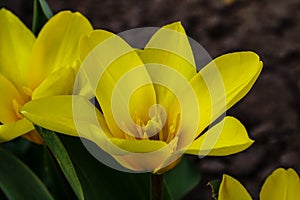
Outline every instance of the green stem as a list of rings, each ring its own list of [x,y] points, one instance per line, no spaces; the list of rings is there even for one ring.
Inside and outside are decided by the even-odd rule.
[[[164,182],[164,178],[163,174],[151,174],[151,200],[163,200],[163,196]]]
[[[32,29],[33,33],[37,36],[39,32],[43,26],[52,16],[53,15],[52,12],[47,3],[45,0],[34,0],[33,5],[33,14]]]
[[[32,30],[35,35],[38,35],[39,29],[38,31],[39,27],[38,23],[39,11],[39,5],[38,0],[34,0],[33,5],[33,17],[32,26]]]

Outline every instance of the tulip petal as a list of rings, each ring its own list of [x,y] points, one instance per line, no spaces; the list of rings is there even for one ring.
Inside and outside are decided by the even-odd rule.
[[[183,84],[177,83],[181,80],[189,81],[196,73],[195,61],[191,47],[184,29],[180,22],[174,22],[176,23],[169,24],[159,29],[151,38],[144,49],[137,51],[143,62],[144,62],[152,80],[155,84],[155,89],[157,101],[166,111],[169,116],[168,126],[174,123],[173,118],[176,118],[177,112],[172,112],[180,100],[178,94],[182,88]],[[164,136],[165,141],[168,136]],[[163,131],[167,133],[167,130]]]
[[[241,183],[232,177],[224,174],[223,177],[222,181],[220,185],[219,192],[218,200],[252,200],[251,196],[249,194],[245,188],[243,187]]]
[[[171,163],[165,163],[171,156],[173,152],[176,147],[177,141],[176,139],[172,141],[168,144],[162,141],[146,140],[130,140],[107,137],[105,134],[101,134],[101,129],[99,133],[99,128],[91,126],[90,128],[91,136],[93,137],[92,141],[96,143],[99,147],[105,151],[115,159],[121,165],[129,170],[132,170],[136,172],[151,172],[156,171]],[[108,160],[103,160],[103,158],[98,158],[107,164],[114,168],[119,169],[117,166],[113,165],[113,162]]]
[[[3,8],[0,11],[0,28],[1,26],[0,35],[0,73],[7,77],[7,79],[13,83],[16,88],[20,89],[24,86],[27,85],[27,81],[29,77],[31,72],[27,69],[28,62],[32,48],[35,41],[35,38],[31,31],[11,12]],[[21,90],[19,92],[23,94]]]
[[[298,199],[300,195],[300,182],[298,174],[292,169],[291,168],[287,170],[283,169],[284,168],[279,168],[274,171],[266,180],[263,186],[262,187],[260,194],[260,199],[262,200],[266,200],[270,199],[275,200],[291,200]]]
[[[248,93],[256,80],[262,69],[262,63],[259,59],[258,55],[252,52],[238,52],[223,55],[215,59],[201,70],[197,75],[193,77],[190,83],[194,90],[196,95],[197,95],[200,113],[200,117],[198,129],[198,133],[202,132],[210,123],[216,119]]]
[[[248,148],[254,141],[249,138],[246,131],[244,127],[236,118],[230,117],[225,117],[226,118],[213,127],[209,129],[206,133],[202,135],[197,139],[190,145],[185,153],[190,154],[202,156],[208,155],[211,156],[224,156],[240,152]]]
[[[156,63],[161,64],[174,69],[188,80],[189,80],[196,74],[196,70],[194,58],[192,50],[186,34],[184,29],[180,22],[176,22],[162,27],[153,35],[143,50],[138,51],[139,55],[145,64],[150,63]]]
[[[129,169],[139,171],[154,171],[157,167],[162,165],[171,155],[176,145],[176,140],[173,143],[167,144],[162,141],[141,141],[123,140],[111,137],[102,115],[91,103],[84,98],[79,96],[53,96],[34,100],[33,100],[24,105],[24,107],[20,110],[23,115],[35,124],[51,130],[73,136],[79,136],[88,139],[96,144],[112,156],[121,164]],[[138,152],[148,152],[146,153],[136,153]]]
[[[171,155],[172,151],[171,150],[167,145],[166,147],[159,150],[148,153],[135,153],[127,152],[126,154],[120,155],[112,155],[120,164],[130,170],[132,170],[135,172],[156,172],[165,167],[166,167],[165,162]],[[160,166],[163,165],[163,167]]]
[[[73,136],[81,136],[90,139],[88,133],[90,132],[89,128],[90,124],[95,124],[100,123],[104,130],[105,126],[103,117],[101,113],[89,101],[82,97],[78,96],[65,95],[63,96],[54,96],[33,100],[27,103],[22,107],[20,112],[28,119],[34,123],[38,125],[47,129],[62,133]]]
[[[102,42],[109,38],[114,36],[114,34],[110,32],[102,30],[94,30],[88,35],[86,35],[82,36],[79,42],[79,48],[78,46],[79,52],[79,57],[81,64],[84,60],[94,48]],[[95,95],[88,79],[87,75],[84,70],[84,68],[80,68],[80,66],[78,66],[76,77],[76,85],[74,89],[74,93],[80,95],[84,96],[90,99],[95,96]]]
[[[23,135],[33,130],[34,130],[34,128],[31,122],[24,118],[15,122],[7,124],[1,125],[0,126],[0,143],[2,142],[6,142]]]
[[[111,138],[110,141],[114,144],[123,149],[130,152],[137,153],[145,153],[155,151],[160,149],[166,146],[167,145],[165,142],[158,140],[130,140],[115,138]]]
[[[133,48],[132,48],[122,39],[120,37],[106,31],[101,30],[97,30],[92,32],[89,36],[81,40],[86,42],[81,42],[80,51],[83,58],[96,44],[98,46],[92,50],[84,61],[80,70],[84,71],[88,80],[92,88],[95,93],[105,117],[106,123],[114,136],[120,138],[124,138],[124,132],[128,130],[128,134],[138,137],[136,126],[136,122],[140,120],[146,125],[149,119],[148,111],[152,105],[156,103],[155,92],[151,80],[147,71],[139,57]]]
[[[82,36],[80,39],[79,44],[79,53],[80,61],[83,62],[84,60],[94,48],[102,42],[103,42],[111,37],[115,36],[114,35],[113,33],[103,30],[95,30],[90,33],[90,34]]]
[[[17,105],[23,105],[24,101],[18,90],[15,87],[8,79],[1,74],[0,75],[0,90],[2,94],[0,100],[0,121],[3,125],[4,124],[12,123],[18,120],[19,118],[17,115],[18,110]]]
[[[61,67],[66,67],[72,65],[75,60],[78,59],[78,43],[81,36],[88,33],[92,31],[92,27],[89,22],[84,16],[77,12],[72,14],[70,11],[64,11],[60,12],[51,18],[44,26],[39,34],[35,44],[33,48],[29,66],[32,78],[30,79],[29,86],[31,89],[35,89],[46,77],[47,75]]]
[[[64,67],[66,68],[61,68],[54,72],[49,75],[34,91],[32,95],[32,99],[43,98],[43,97],[61,95],[65,95],[72,94],[74,82],[75,75],[74,71],[72,67]]]

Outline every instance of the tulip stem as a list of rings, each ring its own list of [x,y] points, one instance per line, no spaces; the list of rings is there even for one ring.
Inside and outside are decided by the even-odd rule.
[[[162,200],[163,198],[164,182],[164,178],[163,174],[151,174],[151,200]]]

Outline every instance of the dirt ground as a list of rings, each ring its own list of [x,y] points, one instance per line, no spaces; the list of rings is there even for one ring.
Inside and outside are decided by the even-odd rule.
[[[92,0],[80,1],[48,0],[54,12],[65,9],[81,12],[88,17],[96,28],[107,29],[116,33],[138,27],[153,26],[158,27],[179,20],[185,27],[188,34],[205,48],[209,54],[213,57],[229,52],[244,50],[251,50],[257,52],[264,63],[264,68],[262,74],[252,90],[245,98],[231,109],[227,114],[237,117],[246,127],[250,135],[256,142],[252,147],[243,153],[226,157],[208,157],[200,160],[192,158],[199,170],[205,175],[200,184],[185,199],[211,199],[210,189],[206,185],[209,179],[221,178],[223,172],[239,179],[247,188],[256,200],[258,197],[259,191],[264,179],[277,167],[292,167],[300,174],[300,125],[299,121],[300,111],[300,0],[238,0],[234,1],[212,0],[159,0],[145,1],[123,0],[119,1],[107,0],[98,1]],[[0,0],[0,4],[12,10],[30,26],[32,7],[31,1],[25,0],[8,1]]]

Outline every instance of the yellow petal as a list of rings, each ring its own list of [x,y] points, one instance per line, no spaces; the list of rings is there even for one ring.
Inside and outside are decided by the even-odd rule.
[[[270,200],[268,199],[277,200],[294,200],[299,198],[300,194],[300,182],[298,174],[292,169],[291,168],[287,170],[286,170],[282,168],[278,168],[267,178],[263,186],[262,187],[260,194],[260,199],[263,200]]]
[[[253,85],[262,69],[262,63],[259,59],[258,55],[252,52],[238,52],[223,55],[217,58],[206,66],[195,76],[194,76],[190,82],[196,94],[197,95],[200,113],[200,117],[198,133],[202,132],[208,125],[233,105],[246,95]]]
[[[74,82],[73,93],[74,95],[78,95],[86,97],[87,99],[91,99],[96,96],[95,95],[90,84],[90,83],[87,78],[83,70],[75,69],[75,74],[76,74]]]
[[[49,75],[34,91],[32,95],[32,99],[43,98],[43,97],[59,95],[71,95],[73,91],[74,80],[75,76],[74,71],[72,67],[65,67],[57,70]]]
[[[79,42],[79,57],[81,64],[84,60],[95,47],[102,42],[109,38],[114,36],[114,34],[113,33],[102,30],[94,30],[96,31],[92,31],[89,35],[86,35],[82,36]],[[80,68],[80,66],[75,70],[77,71],[75,84],[74,93],[85,97],[90,99],[95,96],[95,94],[83,68]]]
[[[127,151],[135,153],[145,153],[155,151],[160,149],[166,146],[167,145],[165,142],[157,140],[130,140],[114,138],[111,138],[110,141],[119,147]]]
[[[114,34],[110,32],[103,30],[93,30],[89,35],[85,35],[80,38],[79,45],[79,56],[82,63],[84,60],[94,48],[102,42],[114,36]]]
[[[163,148],[159,150],[148,153],[135,153],[127,152],[126,154],[120,155],[112,155],[114,158],[116,160],[123,166],[126,168],[135,172],[156,172],[161,169],[167,166],[168,165],[164,165],[166,160],[171,156],[172,150],[167,147]],[[160,166],[163,165],[163,167]]]
[[[8,79],[1,74],[0,75],[0,89],[1,93],[0,102],[0,121],[2,124],[6,124],[14,122],[18,120],[20,118],[17,116],[18,110],[18,106],[24,104],[24,101],[18,90],[15,87]]]
[[[93,142],[116,159],[120,164],[128,169],[136,171],[153,171],[164,163],[171,155],[176,145],[176,141],[167,145],[167,144],[161,141],[135,141],[115,139],[110,136],[103,117],[99,111],[95,110],[95,107],[88,101],[84,98],[79,96],[52,96],[50,97],[37,99],[29,102],[21,109],[21,113],[35,124],[36,124],[45,128],[69,135],[83,137],[88,139]]]
[[[11,12],[3,8],[0,11],[0,28],[1,26],[0,35],[0,72],[10,80],[15,86],[17,88],[22,92],[22,87],[26,85],[31,72],[27,69],[28,62],[33,45],[35,41],[35,38],[31,31]]]
[[[185,153],[190,154],[202,156],[208,155],[213,156],[224,156],[240,152],[248,148],[254,141],[249,138],[246,131],[244,127],[236,118],[230,117],[225,117],[223,121],[220,122],[216,125],[210,129],[203,135],[202,135],[197,139],[190,145]]]
[[[23,118],[23,119],[16,121],[17,122],[1,125],[0,126],[0,143],[2,142],[6,142],[23,135],[33,130],[34,130],[34,128],[31,122],[30,123],[27,119]]]
[[[81,41],[87,41],[81,45],[80,50],[83,58],[89,50],[97,44],[97,47],[93,49],[83,63],[80,70],[84,71],[99,102],[106,121],[113,135],[120,138],[124,137],[123,131],[129,130],[130,134],[137,136],[136,121],[142,120],[145,125],[149,121],[148,111],[152,105],[156,102],[154,89],[150,78],[146,69],[136,52],[121,38],[111,33],[101,30],[91,32],[93,33]]]
[[[89,22],[84,16],[77,12],[72,14],[70,11],[64,11],[60,12],[51,18],[44,26],[39,34],[33,49],[30,61],[30,67],[31,77],[29,84],[30,89],[34,89],[45,79],[47,75],[61,67],[66,67],[70,65],[77,59],[78,55],[78,43],[81,36],[88,33],[92,31],[92,27]]]
[[[176,148],[177,140],[173,140],[168,144],[162,141],[138,140],[132,140],[120,139],[108,137],[102,133],[101,129],[95,126],[91,126],[90,129],[92,140],[94,142],[103,150],[113,157],[119,164],[127,169],[137,172],[154,172],[169,165],[171,161],[166,163],[171,156],[175,148]],[[112,161],[107,159],[103,159],[103,156],[97,159],[99,159],[106,164],[115,169],[124,170],[124,168],[121,168]]]
[[[232,177],[224,174],[223,177],[219,190],[219,193],[218,200],[252,200],[251,196],[249,194],[245,188],[243,187],[241,183]]]
[[[180,80],[185,80],[189,81],[196,73],[195,63],[192,50],[184,29],[180,22],[174,22],[176,23],[169,24],[159,29],[151,38],[144,49],[137,51],[145,64],[154,84],[157,101],[166,111],[169,116],[168,121],[168,127],[172,126],[173,120],[171,120],[177,116],[178,112],[173,108],[178,106],[178,94],[182,88],[180,88],[184,85],[179,83]],[[168,136],[164,136],[165,141]],[[168,130],[163,131],[168,133]]]
[[[33,100],[29,102],[22,107],[20,112],[28,119],[34,123],[42,127],[62,133],[73,136],[79,136],[85,137],[89,139],[89,137],[83,134],[89,134],[89,124],[98,124],[101,120],[101,126],[105,126],[102,114],[87,100],[85,98],[78,96],[65,95],[63,96],[54,96]]]
[[[192,50],[185,31],[180,22],[177,22],[164,26],[155,33],[147,44],[144,50],[138,51],[139,54],[145,64],[150,63],[156,63],[161,64],[174,69],[188,80],[189,80],[196,74],[196,70],[195,63]]]

